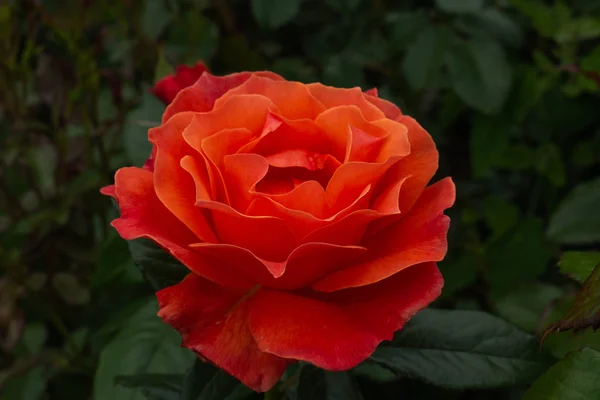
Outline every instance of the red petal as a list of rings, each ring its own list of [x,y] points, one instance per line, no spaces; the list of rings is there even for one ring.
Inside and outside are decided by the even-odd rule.
[[[290,253],[297,245],[297,240],[293,233],[287,228],[283,220],[274,217],[266,216],[256,217],[241,214],[229,206],[222,203],[197,201],[197,206],[204,209],[211,210],[215,231],[220,242],[230,244],[247,249],[263,260],[278,262],[285,261]]]
[[[291,119],[299,119],[306,118],[313,119],[326,108],[320,101],[315,98],[304,84],[298,82],[282,81],[278,81],[254,75],[240,86],[229,91],[214,104],[217,108],[221,102],[226,100],[231,97],[241,94],[257,94],[265,96],[272,100],[274,104],[278,107],[284,117]]]
[[[368,122],[363,116],[359,108],[354,105],[347,105],[329,109],[321,114],[316,118],[315,122],[326,134],[328,138],[334,145],[332,154],[341,161],[349,159],[350,153],[359,151],[358,147],[360,143],[357,138],[356,146],[352,146],[352,138],[351,127],[356,127],[374,138],[381,138],[387,135],[386,131]],[[368,142],[365,138],[362,142]]]
[[[236,274],[232,274],[230,269],[219,265],[211,265],[200,255],[188,249],[188,245],[197,241],[197,237],[160,202],[154,191],[152,172],[143,169],[132,167],[119,169],[115,175],[114,194],[120,207],[121,217],[111,223],[125,240],[131,240],[144,237],[151,239],[168,251],[190,269],[210,280],[232,287],[248,287],[249,282]]]
[[[206,138],[201,143],[201,148],[211,162],[221,170],[223,167],[225,156],[236,153],[240,148],[251,140],[252,136],[252,132],[246,128],[233,128],[229,129],[225,129]]]
[[[307,85],[307,86],[313,95],[323,103],[328,108],[332,108],[337,106],[350,105],[358,107],[366,120],[376,120],[385,118],[384,113],[367,100],[360,88],[345,89],[325,86],[320,83],[315,83]]]
[[[200,61],[195,66],[191,67],[184,65],[177,66],[176,73],[167,76],[158,81],[151,91],[154,94],[166,104],[171,103],[179,92],[183,89],[193,84],[197,81],[204,72],[208,70],[204,63]]]
[[[401,110],[394,104],[384,99],[378,97],[376,89],[372,89],[369,91],[365,92],[365,98],[371,103],[381,110],[385,115],[385,117],[392,120],[396,120],[402,116]],[[370,91],[375,90],[375,93]]]
[[[196,199],[196,185],[193,178],[180,165],[181,160],[186,156],[198,156],[194,150],[183,139],[182,134],[187,128],[194,127],[191,123],[195,115],[191,113],[180,113],[166,123],[149,131],[149,139],[157,147],[157,153],[154,165],[154,183],[157,196],[166,207],[203,241],[216,243],[216,239],[209,225],[203,212],[194,206]],[[201,177],[196,179],[196,183],[208,184],[207,180]]]
[[[279,278],[284,274],[286,267],[285,262],[272,262],[260,259],[248,250],[234,245],[224,244],[197,243],[189,245],[197,252],[208,257],[218,265],[224,265],[230,267],[241,275],[250,277],[255,284],[270,282],[274,278]]]
[[[435,264],[423,264],[406,270],[380,283],[356,289],[323,295],[305,294],[295,294],[273,290],[260,290],[250,300],[248,326],[260,350],[285,358],[303,360],[328,370],[344,370],[352,368],[369,357],[381,341],[391,339],[394,332],[399,329],[418,311],[426,306],[440,294],[443,280]]]
[[[176,114],[184,111],[205,112],[212,110],[216,100],[231,89],[238,86],[250,78],[251,74],[247,72],[236,73],[221,77],[212,75],[206,71],[193,85],[180,91],[166,109],[162,121],[163,123]]]
[[[178,95],[166,109],[162,119],[163,123],[176,114],[183,111],[206,112],[212,110],[216,101],[228,91],[240,85],[250,78],[253,74],[271,79],[277,80],[282,79],[279,75],[269,72],[254,72],[256,73],[245,72],[237,73],[224,76],[215,76],[205,72],[193,85],[180,91]]]
[[[332,146],[329,140],[319,126],[313,120],[289,120],[273,113],[269,112],[267,116],[263,132],[258,139],[241,148],[240,152],[248,152],[260,154],[266,156],[286,150],[302,149],[308,151],[325,154],[331,154],[332,150]]]
[[[320,291],[330,292],[353,287],[368,285],[382,280],[404,269],[416,264],[431,261],[441,261],[445,256],[447,249],[447,233],[449,225],[449,218],[441,213],[454,203],[455,193],[454,185],[449,177],[426,189],[421,197],[409,215],[405,216],[396,223],[385,230],[368,238],[362,244],[370,250],[365,259],[361,259],[354,265],[346,269],[333,273],[315,284],[313,288]]]
[[[247,318],[248,312],[248,301],[243,299],[246,293],[218,286],[194,274],[189,274],[180,284],[158,291],[157,296],[160,307],[159,316],[167,323],[171,325],[181,333],[184,345],[217,365],[240,380],[255,391],[263,392],[272,388],[282,375],[290,361],[259,350],[248,328]]]
[[[231,200],[232,206],[237,210],[244,213],[252,200],[255,187],[267,174],[269,167],[268,163],[264,157],[256,154],[233,154],[225,157],[223,171],[223,175]]]
[[[346,312],[358,320],[382,340],[392,340],[394,332],[402,328],[414,314],[426,307],[440,295],[443,285],[443,278],[435,263],[424,263],[406,269],[376,284],[324,294],[318,297],[336,304]]]
[[[391,168],[381,180],[378,186],[381,188],[387,188],[408,177],[402,188],[402,193],[399,200],[399,207],[404,214],[409,210],[421,194],[426,185],[432,178],[438,167],[438,153],[431,137],[414,119],[403,115],[399,120],[401,124],[405,125],[408,130],[408,138],[410,142],[410,154],[403,158]]]
[[[290,290],[301,289],[317,281],[318,279],[327,274],[350,265],[357,257],[365,253],[368,249],[358,246],[343,246],[326,243],[306,243],[296,248],[290,255],[285,264],[285,273],[277,279],[266,282],[266,286],[276,288]]]

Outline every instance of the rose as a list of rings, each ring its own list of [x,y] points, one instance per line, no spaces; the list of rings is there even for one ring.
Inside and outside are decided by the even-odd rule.
[[[205,72],[195,84],[181,91],[165,111],[161,126],[149,130],[149,139],[155,146],[152,156],[143,168],[125,167],[116,172],[115,183],[101,191],[116,198],[122,215],[112,223],[124,239],[151,238],[191,270],[182,282],[157,292],[161,317],[181,333],[185,345],[259,392],[273,387],[289,363],[299,359],[329,370],[348,370],[367,358],[381,341],[388,340],[417,312],[439,296],[444,281],[435,263],[446,254],[449,218],[442,213],[454,203],[455,189],[449,177],[426,187],[437,168],[438,154],[430,135],[413,119],[402,114],[396,106],[378,97],[376,92],[286,81],[270,72],[241,73],[218,77]]]
[[[179,92],[185,88],[194,84],[204,72],[209,71],[203,62],[199,61],[194,66],[190,67],[186,65],[179,65],[176,69],[175,74],[171,74],[159,80],[151,90],[152,93],[166,104],[171,103]]]

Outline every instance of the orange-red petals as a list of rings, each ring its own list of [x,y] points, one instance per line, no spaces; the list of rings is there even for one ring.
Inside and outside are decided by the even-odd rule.
[[[165,322],[171,325],[181,333],[183,340],[183,346],[190,348],[201,356],[211,361],[240,380],[255,391],[263,392],[269,390],[280,378],[290,361],[259,350],[248,328],[248,300],[244,299],[248,292],[229,289],[210,282],[194,274],[190,274],[179,284],[162,290],[157,293],[160,308],[159,315]]]
[[[381,283],[360,288],[323,295],[309,293],[292,293],[273,290],[260,290],[250,300],[248,326],[260,350],[282,357],[306,361],[328,370],[344,370],[352,368],[370,356],[378,344],[385,340],[390,340],[394,332],[402,327],[416,312],[425,307],[440,294],[444,282],[435,264],[422,264],[408,269]]]
[[[186,164],[188,168],[192,168],[195,174],[194,178],[181,167],[181,161],[185,156],[193,158],[194,151],[183,139],[182,134],[188,127],[195,117],[192,113],[180,113],[165,124],[149,130],[149,139],[157,148],[156,158],[154,162],[154,186],[157,196],[168,209],[203,241],[212,242],[217,241],[202,210],[188,206],[195,202],[197,193],[209,190],[209,185],[207,172],[202,170],[205,165],[193,164],[190,159]],[[196,185],[200,187],[196,191]]]
[[[326,86],[319,83],[308,84],[307,86],[313,95],[315,97],[328,108],[333,108],[337,106],[350,105],[357,107],[361,112],[365,119],[370,120],[377,120],[385,117],[384,113],[372,103],[367,100],[364,93],[359,88],[343,89]]]
[[[169,75],[158,81],[151,90],[151,92],[166,104],[170,104],[181,90],[194,84],[204,72],[208,71],[206,65],[200,61],[191,67],[184,65],[177,66],[175,74]]]
[[[426,189],[422,196],[409,214],[391,226],[362,242],[369,250],[365,258],[358,260],[355,265],[327,276],[312,287],[316,290],[330,292],[353,287],[362,286],[378,282],[400,271],[413,265],[425,262],[442,260],[447,250],[447,241],[446,237],[449,226],[449,218],[441,213],[455,202],[455,188],[451,179],[447,178]]]
[[[126,240],[145,236],[163,247],[193,272],[182,282],[158,293],[161,317],[181,332],[185,345],[259,392],[272,388],[290,362],[302,360],[330,370],[350,369],[367,358],[381,341],[390,339],[413,315],[439,296],[443,281],[435,263],[446,255],[449,218],[442,213],[454,203],[455,189],[449,177],[427,187],[438,167],[438,152],[430,135],[413,119],[402,114],[398,107],[378,97],[377,90],[346,89],[287,81],[271,72],[244,72],[218,77],[204,71],[195,83],[179,91],[165,112],[160,126],[148,132],[154,148],[143,168],[123,168],[116,173],[115,184],[102,189],[102,193],[116,198],[122,215],[112,223]]]
[[[123,238],[127,240],[146,238],[153,240],[185,265],[191,270],[215,282],[232,287],[247,287],[251,284],[244,278],[231,273],[230,269],[208,263],[203,257],[190,249],[188,245],[197,241],[197,237],[162,204],[154,192],[152,173],[140,168],[129,167],[118,170],[115,176],[115,184],[113,189],[104,189],[103,192],[107,194],[114,194],[121,211],[121,216],[111,223]]]
[[[325,110],[325,106],[313,96],[306,86],[298,82],[279,81],[254,75],[245,82],[239,86],[229,91],[214,104],[217,108],[221,102],[227,101],[230,98],[242,94],[260,94],[270,99],[279,109],[283,115],[290,119],[315,118]]]

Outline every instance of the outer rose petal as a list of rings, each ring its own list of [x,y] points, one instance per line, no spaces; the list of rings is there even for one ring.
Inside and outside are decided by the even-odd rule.
[[[191,67],[184,65],[177,66],[175,74],[168,75],[157,82],[151,90],[151,92],[166,104],[171,103],[179,92],[185,88],[192,85],[208,69],[204,63],[200,60],[195,66]]]
[[[151,239],[167,250],[191,270],[211,280],[227,286],[236,287],[249,287],[250,283],[245,277],[235,273],[231,268],[215,264],[209,264],[206,259],[188,248],[189,244],[198,241],[197,237],[163,205],[155,194],[151,172],[140,168],[130,167],[119,169],[115,175],[115,185],[103,189],[103,193],[115,197],[121,210],[121,216],[111,223],[125,240],[131,240],[144,237]]]
[[[291,119],[316,118],[321,112],[325,111],[325,106],[318,100],[314,97],[305,85],[301,83],[282,80],[278,81],[254,75],[251,78],[239,86],[229,91],[216,101],[215,107],[218,107],[221,102],[233,96],[241,94],[257,94],[265,96],[271,99],[285,117]]]
[[[171,325],[181,333],[184,345],[217,365],[240,380],[255,391],[263,392],[269,390],[280,378],[290,361],[259,350],[247,327],[248,301],[243,299],[246,293],[217,285],[194,274],[189,274],[180,284],[158,291],[157,296],[160,307],[159,316],[167,323]]]
[[[397,120],[402,114],[400,109],[394,104],[384,99],[378,97],[377,89],[376,88],[369,90],[364,93],[366,99],[371,103],[377,107],[384,113],[386,118],[393,120]]]
[[[240,85],[250,78],[253,74],[273,79],[283,79],[278,75],[267,71],[251,73],[247,72],[236,73],[224,76],[215,76],[205,72],[192,86],[180,91],[176,98],[168,106],[163,115],[162,121],[163,123],[177,113],[185,111],[204,112],[212,110],[216,100],[222,96],[228,91]]]
[[[260,350],[282,357],[307,361],[319,367],[329,370],[345,370],[355,366],[370,356],[380,342],[392,339],[394,332],[400,329],[412,316],[439,296],[444,281],[435,264],[431,263],[412,267],[376,284],[329,294],[293,293],[264,289],[256,293],[250,300],[248,327]]]
[[[210,188],[209,179],[203,161],[196,164],[197,172],[207,176],[196,177],[196,182],[180,164],[183,158],[190,155],[200,158],[183,138],[183,133],[195,120],[194,114],[186,112],[179,114],[164,124],[149,131],[149,139],[158,148],[154,164],[154,183],[157,196],[168,209],[203,241],[210,242],[217,242],[216,238],[203,212],[192,205],[196,202],[197,186],[207,192]]]
[[[385,189],[408,177],[402,188],[402,194],[399,201],[399,208],[405,213],[411,208],[435,173],[438,167],[438,160],[439,156],[432,138],[413,118],[406,116],[401,116],[397,121],[406,126],[408,138],[410,143],[410,153],[391,168],[381,180],[378,185],[380,188]]]
[[[328,108],[345,105],[352,105],[358,107],[361,111],[365,119],[370,120],[377,120],[385,117],[384,113],[374,105],[368,101],[359,87],[348,89],[337,88],[323,85],[319,83],[308,84],[307,86],[313,95],[323,103]]]
[[[367,285],[383,280],[400,271],[413,265],[425,262],[442,260],[447,250],[447,233],[449,225],[449,218],[441,213],[455,202],[455,188],[450,178],[446,178],[427,188],[410,213],[395,224],[378,234],[369,238],[362,244],[370,250],[365,259],[360,260],[354,265],[346,269],[334,273],[317,282],[312,288],[320,291],[331,292],[347,288]]]

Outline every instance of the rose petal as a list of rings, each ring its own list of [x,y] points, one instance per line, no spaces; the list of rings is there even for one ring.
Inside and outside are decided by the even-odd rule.
[[[320,83],[307,84],[309,91],[328,108],[347,105],[352,105],[358,107],[366,120],[376,120],[385,118],[384,113],[367,100],[360,88],[353,88],[349,89],[337,88],[323,85]]]
[[[382,188],[387,188],[408,177],[402,188],[402,194],[399,200],[399,207],[404,214],[411,208],[435,173],[438,167],[438,153],[435,145],[430,135],[412,118],[405,116],[401,116],[398,121],[408,129],[407,133],[410,144],[410,154],[404,157],[390,169],[380,181],[375,191],[377,193]]]
[[[232,244],[247,249],[263,260],[278,262],[286,260],[288,256],[297,245],[297,238],[286,226],[283,220],[274,217],[266,216],[257,217],[242,214],[226,204],[215,202],[198,201],[196,204],[199,208],[211,210],[215,232],[221,243]]]
[[[241,148],[240,152],[247,153],[251,152],[266,156],[288,150],[300,149],[317,153],[330,154],[332,149],[332,144],[318,125],[312,120],[307,119],[299,120],[288,120],[279,115],[269,112],[267,116],[263,130],[260,137],[249,143]]]
[[[313,96],[307,87],[303,84],[298,82],[284,81],[278,81],[254,75],[249,79],[239,86],[229,91],[216,101],[215,106],[218,107],[221,102],[226,101],[231,97],[243,94],[257,94],[262,95],[271,99],[281,112],[283,116],[289,119],[299,119],[306,118],[313,119],[319,114],[325,110],[325,106]]]
[[[178,113],[186,111],[205,112],[212,110],[216,100],[222,96],[228,91],[240,85],[250,78],[253,74],[274,79],[283,79],[279,76],[270,72],[257,72],[253,73],[247,72],[236,73],[224,76],[215,76],[205,71],[196,82],[196,83],[180,91],[175,98],[166,109],[163,115],[162,122],[164,123],[174,115]]]
[[[268,171],[269,167],[267,160],[262,156],[255,154],[233,154],[225,157],[224,160],[223,177],[230,197],[232,206],[237,210],[244,213],[252,200],[256,185],[265,177]]]
[[[350,159],[351,152],[358,153],[361,142],[366,143],[371,142],[363,137],[361,141],[357,138],[356,146],[352,146],[352,133],[350,127],[354,127],[373,137],[375,142],[388,134],[385,130],[377,127],[366,120],[357,106],[353,105],[346,105],[331,108],[322,113],[316,118],[315,122],[326,134],[328,138],[333,143],[332,154],[341,161]]]
[[[217,365],[240,380],[255,391],[264,392],[274,386],[285,370],[290,361],[259,350],[248,328],[247,320],[248,310],[248,301],[243,298],[248,295],[242,291],[228,289],[212,283],[194,274],[189,274],[180,284],[158,291],[157,296],[160,307],[159,316],[167,323],[171,325],[181,333],[184,345]]]
[[[455,189],[451,179],[447,178],[427,188],[409,215],[405,216],[396,223],[378,234],[368,238],[362,244],[370,250],[365,258],[357,261],[356,265],[333,273],[313,285],[314,290],[330,292],[353,287],[368,285],[385,279],[410,266],[430,261],[439,261],[443,259],[447,250],[447,233],[449,225],[449,218],[441,213],[454,203]]]
[[[292,293],[266,289],[258,291],[250,300],[248,326],[259,349],[280,357],[302,360],[328,370],[344,370],[352,368],[370,356],[380,342],[391,339],[395,331],[399,329],[418,311],[426,306],[440,294],[443,280],[435,264],[423,264],[406,270],[380,283],[356,289],[322,295]]]
[[[149,140],[157,147],[157,153],[154,165],[154,185],[157,196],[166,207],[204,242],[216,242],[216,238],[209,225],[203,212],[194,206],[196,199],[196,184],[208,184],[202,177],[195,183],[191,176],[180,165],[181,159],[188,155],[194,156],[195,151],[183,140],[182,133],[185,129],[193,127],[194,113],[180,113],[163,125],[149,130]]]
[[[171,103],[178,93],[183,89],[193,84],[204,72],[208,70],[205,64],[202,61],[198,62],[192,67],[185,65],[177,66],[175,74],[168,75],[157,82],[151,90],[151,92],[166,104]]]
[[[219,265],[225,265],[233,269],[243,276],[247,276],[251,278],[255,284],[264,284],[272,281],[272,278],[278,278],[282,276],[286,269],[286,262],[272,262],[260,259],[248,250],[234,245],[224,244],[197,243],[189,245],[198,253],[209,257]]]
[[[402,114],[401,110],[393,103],[381,98],[379,98],[375,88],[368,91],[366,91],[364,95],[367,100],[378,108],[384,113],[386,118],[393,120],[396,120],[403,115]],[[372,92],[373,89],[376,92]]]
[[[242,277],[231,273],[230,269],[222,266],[209,264],[198,254],[188,248],[189,243],[197,242],[197,237],[160,202],[154,191],[152,172],[143,169],[132,167],[120,168],[115,175],[114,193],[121,211],[121,216],[111,223],[123,238],[127,240],[142,238],[151,239],[164,248],[191,270],[215,282],[232,287],[249,287],[250,283]],[[103,192],[110,194],[110,188]]]
[[[204,153],[207,157],[218,169],[222,170],[225,156],[236,153],[240,148],[251,140],[252,136],[252,132],[246,128],[232,128],[230,129],[225,129],[210,136],[204,139],[201,144],[201,147]]]
[[[294,290],[303,288],[315,282],[323,276],[350,265],[355,259],[366,252],[366,248],[358,246],[343,246],[326,243],[305,243],[296,248],[290,255],[285,263],[285,273],[277,279],[265,282],[265,285],[269,287],[288,290]]]

